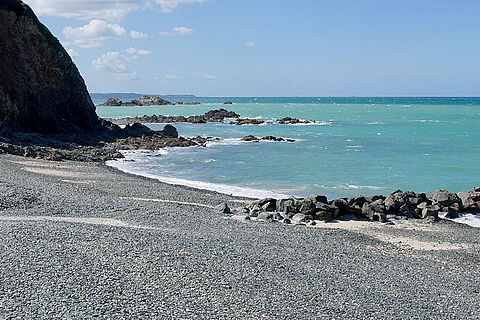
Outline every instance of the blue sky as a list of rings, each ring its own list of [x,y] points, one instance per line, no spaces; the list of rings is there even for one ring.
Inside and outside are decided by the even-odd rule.
[[[99,0],[23,0],[36,11],[42,21],[62,42],[69,51],[84,77],[90,92],[132,92],[166,94],[194,94],[200,96],[480,96],[480,18],[480,1],[472,0],[295,0]]]

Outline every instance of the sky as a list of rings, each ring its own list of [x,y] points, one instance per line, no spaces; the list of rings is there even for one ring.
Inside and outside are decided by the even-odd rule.
[[[166,94],[194,94],[198,96],[480,96],[480,1],[475,0],[167,0],[23,0],[32,7],[42,21],[62,43],[69,52],[85,80],[90,92],[128,92]]]

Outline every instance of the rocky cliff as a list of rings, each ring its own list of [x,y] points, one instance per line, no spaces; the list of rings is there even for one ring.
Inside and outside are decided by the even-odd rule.
[[[32,10],[20,0],[0,0],[0,129],[6,129],[14,131],[51,133],[60,132],[73,132],[99,130],[101,126],[85,84],[77,68],[61,44],[37,18]]]

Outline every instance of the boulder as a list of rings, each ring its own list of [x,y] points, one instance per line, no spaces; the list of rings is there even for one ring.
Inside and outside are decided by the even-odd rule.
[[[293,198],[289,198],[285,199],[278,199],[276,202],[276,211],[279,212],[287,213],[292,212],[296,212],[296,209],[294,205],[294,201]]]
[[[461,200],[463,205],[463,209],[465,212],[472,213],[480,213],[480,188],[473,188],[473,189],[467,192],[464,191],[457,193],[458,196]]]
[[[362,214],[369,219],[373,221],[378,221],[382,222],[386,221],[386,212],[387,212],[386,208],[382,199],[379,199],[371,203],[365,203],[362,208]]]
[[[126,136],[133,137],[140,137],[144,135],[150,135],[154,132],[151,129],[142,124],[138,123],[133,123],[135,124],[127,125],[123,130],[123,131]]]
[[[318,202],[327,204],[328,202],[328,200],[326,196],[322,194],[318,194],[314,195],[310,195],[309,198],[310,199],[315,202],[317,203]]]
[[[294,202],[295,208],[296,206],[296,211],[305,215],[314,215],[317,209],[315,203],[310,199],[295,199]]]
[[[437,219],[440,208],[438,205],[434,204],[430,205],[428,205],[423,208],[422,213],[422,218],[427,219],[425,218],[430,218]]]
[[[257,217],[257,220],[264,221],[272,221],[274,216],[271,212],[260,212]]]
[[[454,193],[451,193],[446,190],[441,189],[443,190],[438,190],[432,193],[427,194],[427,198],[432,201],[432,203],[438,204],[442,207],[448,207],[454,204],[455,203],[462,203],[461,199]]]
[[[231,211],[227,203],[223,203],[215,207],[215,212],[223,214],[230,214],[231,212]]]
[[[223,103],[223,104],[228,105],[230,105],[234,103],[231,101],[226,101],[224,102]]]
[[[306,215],[301,213],[297,213],[290,219],[293,221],[299,223],[304,223],[309,222],[314,220],[312,216],[310,215]]]
[[[177,129],[173,126],[167,123],[161,132],[162,135],[166,137],[176,138],[180,137],[179,136]]]
[[[263,211],[272,212],[276,210],[276,200],[272,198],[266,198],[260,200],[256,203]]]
[[[319,202],[317,202],[316,205],[315,219],[318,220],[327,220],[334,219],[340,216],[338,207],[333,206],[325,203]]]

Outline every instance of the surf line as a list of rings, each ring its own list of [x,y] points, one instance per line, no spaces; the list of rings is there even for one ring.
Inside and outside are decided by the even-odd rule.
[[[189,202],[177,201],[173,200],[155,199],[142,198],[132,197],[119,197],[122,199],[140,201],[151,202],[170,203],[184,205],[203,207],[212,209],[215,207],[210,205],[198,203]]]

